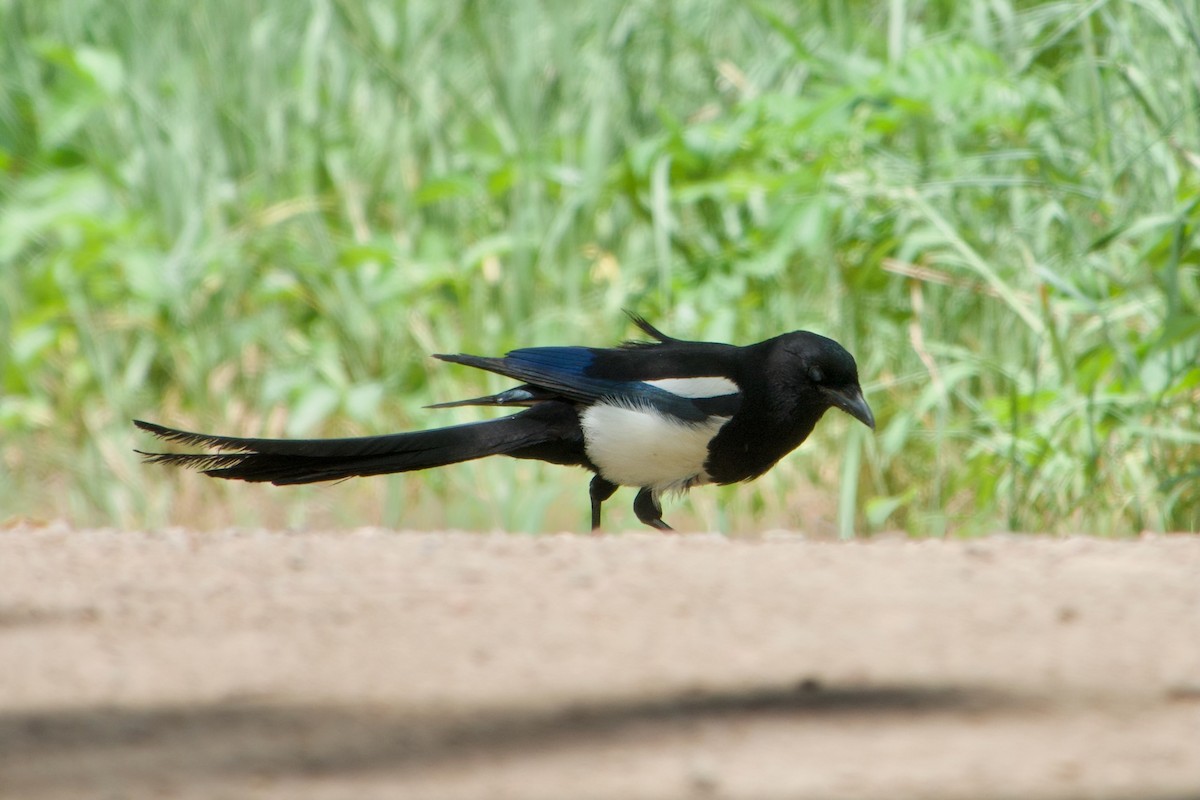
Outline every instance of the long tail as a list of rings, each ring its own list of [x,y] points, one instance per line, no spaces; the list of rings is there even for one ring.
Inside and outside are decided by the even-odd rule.
[[[570,439],[579,428],[573,409],[563,403],[545,403],[512,416],[481,422],[423,431],[357,438],[293,440],[238,438],[182,431],[135,419],[134,425],[164,440],[213,449],[211,453],[142,453],[148,462],[199,469],[209,476],[255,482],[270,482],[277,485],[309,483],[430,468],[500,454],[520,455],[522,451]]]

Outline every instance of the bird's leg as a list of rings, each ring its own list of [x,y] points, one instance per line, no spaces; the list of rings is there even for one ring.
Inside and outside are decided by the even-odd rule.
[[[591,525],[593,531],[599,530],[601,523],[601,504],[612,496],[618,486],[606,480],[599,475],[595,475],[590,484],[590,491],[592,520]]]
[[[662,508],[656,495],[649,487],[643,487],[638,493],[633,504],[633,508],[639,520],[643,523],[659,530],[673,530],[670,526],[662,520]]]

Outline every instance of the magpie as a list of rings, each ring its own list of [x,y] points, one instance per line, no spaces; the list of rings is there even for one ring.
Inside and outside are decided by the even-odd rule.
[[[705,484],[729,484],[756,479],[804,441],[827,409],[837,407],[874,430],[875,419],[861,391],[855,359],[838,342],[808,331],[794,331],[748,346],[682,340],[666,335],[638,315],[629,314],[635,325],[653,341],[626,342],[615,348],[557,346],[517,349],[501,357],[438,354],[435,358],[496,373],[523,383],[496,394],[428,407],[493,406],[525,409],[498,419],[427,430],[356,438],[295,440],[240,438],[182,431],[135,419],[134,425],[162,439],[216,451],[204,453],[141,453],[149,462],[195,468],[213,477],[288,485],[425,469],[497,455],[584,467],[594,473],[590,486],[592,530],[600,528],[601,506],[621,485],[639,489],[632,506],[640,522],[657,529],[671,530],[662,517],[661,496]]]

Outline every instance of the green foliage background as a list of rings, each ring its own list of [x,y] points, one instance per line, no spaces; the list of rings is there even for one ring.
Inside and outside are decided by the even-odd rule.
[[[501,381],[427,360],[428,352],[498,353],[516,346],[561,343],[607,345],[631,333],[619,309],[636,309],[680,337],[749,342],[801,327],[834,336],[855,353],[880,425],[876,435],[832,413],[801,451],[753,486],[701,490],[667,510],[672,522],[735,532],[782,526],[847,536],[897,528],[919,536],[1007,529],[1112,533],[1200,529],[1200,18],[1196,2],[1007,2],[1003,0],[775,3],[734,0],[448,1],[289,0],[0,0],[0,519],[67,517],[83,525],[356,524],[543,530],[583,528],[587,506],[584,474],[499,459],[413,476],[287,490],[210,481],[143,467],[131,448],[151,445],[127,423],[133,417],[240,435],[353,435],[464,421],[481,412],[421,411],[420,405],[497,388]],[[610,529],[633,523],[624,492],[610,505]]]

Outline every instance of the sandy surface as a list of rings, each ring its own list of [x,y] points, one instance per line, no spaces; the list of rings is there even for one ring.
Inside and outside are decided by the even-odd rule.
[[[7,798],[879,798],[1200,798],[1200,536],[1157,537],[1131,541],[1005,537],[969,542],[815,542],[784,536],[732,541],[700,534],[530,537],[364,531],[303,534],[73,531],[52,527],[0,531],[0,796]]]

